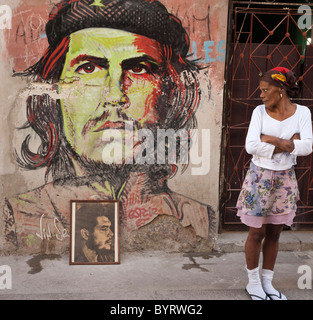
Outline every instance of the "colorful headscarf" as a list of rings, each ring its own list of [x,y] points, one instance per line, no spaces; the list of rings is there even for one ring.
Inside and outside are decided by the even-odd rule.
[[[293,97],[298,93],[299,89],[298,83],[297,82],[297,78],[294,72],[286,68],[282,67],[277,67],[268,71],[263,75],[261,77],[261,81],[265,81],[273,85],[283,89],[286,91],[289,97]]]

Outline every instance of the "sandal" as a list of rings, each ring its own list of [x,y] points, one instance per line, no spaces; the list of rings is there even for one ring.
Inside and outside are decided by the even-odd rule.
[[[270,294],[266,293],[266,294],[269,298],[271,300],[287,300],[286,296],[282,294],[282,293],[278,291],[278,294]],[[272,298],[275,297],[274,299]],[[276,298],[278,299],[275,299]]]
[[[245,290],[246,294],[253,300],[269,300],[271,299],[267,293],[265,297],[265,298],[259,296],[254,294],[250,294],[246,288]]]

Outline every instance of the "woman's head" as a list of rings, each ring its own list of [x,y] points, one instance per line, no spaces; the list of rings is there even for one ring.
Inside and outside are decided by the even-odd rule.
[[[286,68],[281,67],[277,67],[270,70],[263,74],[260,80],[260,86],[261,88],[261,83],[265,84],[265,82],[270,86],[277,87],[275,88],[281,89],[277,92],[284,90],[289,98],[292,98],[296,96],[299,90],[299,87],[297,82],[297,78],[294,72]],[[275,91],[274,89],[273,87],[273,91]]]

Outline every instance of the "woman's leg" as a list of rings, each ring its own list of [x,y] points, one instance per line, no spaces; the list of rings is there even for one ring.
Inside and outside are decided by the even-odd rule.
[[[264,225],[260,228],[256,228],[250,227],[247,239],[245,245],[245,252],[247,269],[251,270],[259,266],[259,259],[262,245],[262,241],[265,235],[265,231],[266,225]]]
[[[262,249],[263,253],[263,258],[262,281],[262,285],[265,292],[269,295],[271,299],[276,300],[286,300],[286,297],[278,291],[272,286],[272,281],[274,273],[274,268],[277,256],[279,245],[279,239],[281,232],[283,229],[283,225],[274,225],[268,224],[270,225],[266,225],[266,231]]]
[[[249,281],[247,287],[246,285],[246,290],[250,296],[254,300],[264,300],[267,298],[266,294],[263,289],[262,286],[259,273],[259,259],[261,248],[262,241],[265,235],[265,225],[261,228],[254,228],[250,227],[247,239],[245,245],[245,250],[248,279]]]
[[[283,229],[283,225],[277,225],[267,224],[269,225],[265,225],[265,237],[263,243],[262,249],[263,255],[263,269],[272,270],[273,272],[278,252],[280,235]]]

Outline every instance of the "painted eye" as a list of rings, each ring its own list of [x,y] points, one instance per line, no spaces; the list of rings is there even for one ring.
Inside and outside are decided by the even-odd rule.
[[[139,75],[147,73],[147,70],[145,66],[136,66],[132,67],[129,71],[134,74]]]
[[[103,69],[102,68],[93,64],[93,63],[88,62],[78,67],[75,71],[76,72],[80,74],[91,74],[99,71]]]

